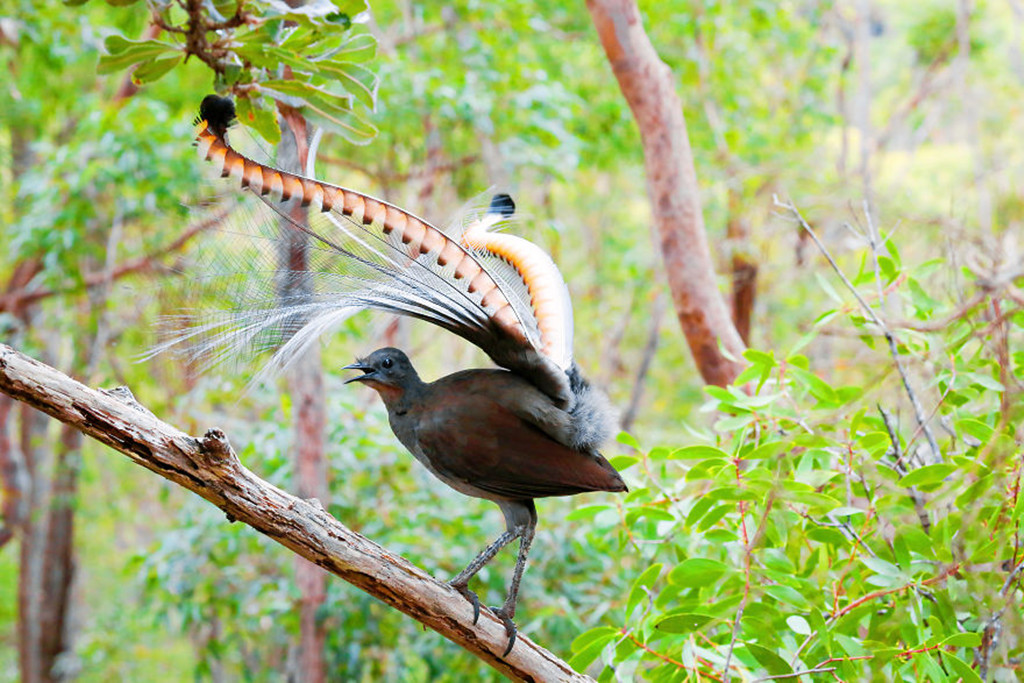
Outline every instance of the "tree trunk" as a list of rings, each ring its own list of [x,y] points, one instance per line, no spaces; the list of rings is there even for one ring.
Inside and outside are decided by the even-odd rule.
[[[73,545],[74,520],[78,477],[81,460],[82,433],[66,425],[62,429],[52,478],[48,509],[41,581],[42,592],[39,619],[38,645],[42,667],[40,681],[59,681],[69,679],[74,672],[66,658],[71,652],[70,606],[75,567]]]
[[[694,166],[681,103],[676,93],[671,71],[659,58],[643,28],[635,0],[587,0],[587,5],[610,64],[641,131],[652,214],[660,239],[660,247],[677,315],[700,373],[707,383],[721,386],[730,383],[742,369],[738,362],[727,357],[723,350],[738,360],[745,346],[731,319],[729,309],[718,287],[707,241]]]
[[[744,344],[749,346],[756,295],[756,285],[758,269],[757,262],[750,256],[750,228],[742,213],[742,204],[738,191],[729,190],[729,209],[727,229],[727,237],[731,247],[732,281],[732,320]]]
[[[326,506],[328,496],[325,448],[326,418],[324,404],[324,388],[319,348],[315,344],[289,367],[287,378],[289,393],[292,397],[294,428],[296,485],[300,498],[317,498]],[[300,613],[300,643],[298,680],[304,683],[321,683],[326,680],[324,653],[327,633],[316,617],[326,598],[326,575],[323,570],[299,556],[296,560],[296,581],[301,594]],[[282,248],[279,256],[282,268],[290,273],[278,285],[278,295],[281,300],[294,302],[299,297],[312,296],[312,286],[308,273],[308,238],[290,225],[288,220],[282,217],[279,222]],[[283,169],[302,174],[307,170],[308,140],[306,123],[295,113],[285,117],[289,125],[282,126],[282,139],[278,149],[278,163]],[[295,200],[289,210],[290,219],[302,225],[307,222],[306,210]]]

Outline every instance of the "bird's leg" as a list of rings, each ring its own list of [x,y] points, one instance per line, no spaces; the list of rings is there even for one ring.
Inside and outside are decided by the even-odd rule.
[[[521,540],[516,564],[506,600],[501,608],[492,608],[492,612],[501,620],[505,627],[509,643],[501,657],[507,656],[511,651],[516,640],[517,628],[513,620],[520,584],[525,568],[530,547],[534,537],[537,521],[537,514],[533,499],[501,505],[508,526]]]
[[[447,583],[465,597],[473,606],[474,613],[473,624],[478,623],[480,611],[480,602],[476,593],[468,589],[468,582],[478,572],[504,547],[516,538],[520,534],[517,530],[509,529],[502,533],[498,538],[474,558],[466,568]]]
[[[517,628],[513,620],[515,612],[520,583],[525,569],[528,553],[534,537],[535,524],[525,527],[520,536],[520,546],[516,564],[506,600],[501,608],[491,610],[504,624],[508,638],[508,644],[502,656],[507,656],[511,651],[516,640]]]

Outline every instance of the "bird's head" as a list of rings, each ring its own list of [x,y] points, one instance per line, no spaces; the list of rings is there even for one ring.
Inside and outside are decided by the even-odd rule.
[[[375,389],[385,399],[398,396],[411,387],[420,384],[419,376],[405,353],[396,348],[386,347],[375,351],[368,356],[344,367],[347,370],[360,370],[364,374],[347,379],[344,383],[361,382]]]

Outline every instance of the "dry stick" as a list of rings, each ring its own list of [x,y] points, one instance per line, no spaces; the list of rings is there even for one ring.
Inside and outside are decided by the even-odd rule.
[[[905,476],[907,472],[906,468],[902,463],[903,455],[901,451],[898,434],[892,421],[892,417],[879,403],[877,407],[889,435],[894,459],[893,467],[900,476]],[[930,520],[924,506],[924,500],[920,493],[913,487],[908,487],[908,492],[911,498],[923,529],[926,534],[930,533]]]
[[[456,591],[400,557],[346,527],[324,510],[315,499],[302,500],[262,480],[243,466],[221,430],[213,429],[197,439],[161,421],[136,403],[117,394],[92,390],[53,368],[0,344],[0,391],[75,428],[129,457],[132,461],[197,494],[223,510],[230,521],[240,521],[445,636],[511,679],[529,681],[592,681],[574,671],[566,663],[520,634],[509,657],[498,657],[508,642],[504,625],[485,609],[478,624],[472,625],[472,606]]]
[[[666,305],[665,297],[660,292],[655,300],[649,326],[647,340],[643,350],[641,362],[636,374],[627,409],[621,420],[621,429],[625,431],[630,430],[638,414],[642,400],[647,377],[657,349],[661,324]]]
[[[803,229],[807,232],[843,283],[854,296],[867,316],[882,332],[887,341],[893,361],[899,373],[906,393],[912,405],[917,423],[925,434],[935,458],[941,459],[941,453],[933,433],[927,422],[924,410],[913,389],[906,371],[900,360],[894,334],[867,303],[839,267],[828,250],[796,207],[791,203],[782,203],[776,195],[773,200],[775,205],[791,212]]]
[[[1006,600],[1001,608],[993,613],[986,623],[983,633],[979,666],[979,675],[986,680],[991,656],[997,646],[1002,628],[1001,618],[1011,600]],[[1010,592],[1010,588],[1017,579],[1024,568],[1024,560],[1011,571],[1000,591],[1000,595],[1006,597],[1017,591]]]

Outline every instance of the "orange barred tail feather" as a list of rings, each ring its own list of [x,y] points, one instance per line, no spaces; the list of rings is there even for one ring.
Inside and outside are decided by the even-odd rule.
[[[461,242],[408,211],[365,194],[262,164],[234,150],[226,137],[235,112],[232,100],[212,95],[203,100],[196,129],[197,146],[201,156],[260,199],[312,240],[316,247],[341,257],[335,273],[319,273],[330,284],[315,304],[303,304],[302,315],[310,322],[296,331],[280,352],[297,353],[310,338],[323,332],[327,320],[336,320],[341,310],[374,309],[427,320],[465,338],[486,352],[497,364],[525,376],[564,409],[572,409],[580,394],[570,377],[573,368],[571,306],[565,284],[553,262],[540,248],[521,238],[487,232],[497,221],[493,210],[463,233]],[[272,310],[260,318],[252,314],[237,324],[246,330],[280,324],[286,315]],[[296,199],[310,209],[307,223],[296,223],[279,204]],[[231,344],[250,335],[230,331],[221,336]]]

